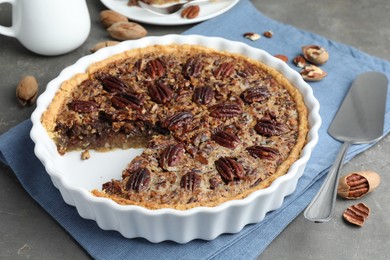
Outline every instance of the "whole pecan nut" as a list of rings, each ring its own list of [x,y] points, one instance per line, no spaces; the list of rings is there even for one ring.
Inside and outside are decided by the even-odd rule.
[[[181,15],[182,18],[193,19],[195,18],[199,15],[200,9],[201,8],[197,5],[190,5],[182,10]]]
[[[338,195],[344,198],[349,199],[357,199],[362,197],[366,195],[371,192],[379,186],[380,182],[380,176],[376,172],[370,171],[362,171],[360,172],[353,172],[341,177],[340,176],[338,187],[338,192],[337,190]]]
[[[95,111],[98,109],[98,105],[96,102],[90,101],[76,100],[74,100],[68,104],[68,108],[73,111],[80,113],[90,113]]]
[[[242,92],[240,96],[242,100],[246,103],[250,104],[256,102],[260,102],[265,100],[271,95],[266,87],[251,87]]]
[[[193,96],[193,101],[198,104],[202,104],[204,105],[208,104],[213,101],[214,96],[214,92],[212,88],[208,86],[203,86],[205,87],[199,87],[195,88]]]
[[[242,179],[245,177],[244,172],[244,170],[241,164],[234,158],[224,157],[220,157],[215,163],[216,168],[222,179],[227,183],[235,180],[236,179]]]
[[[215,141],[216,142],[220,145],[231,149],[234,149],[240,141],[240,140],[235,134],[225,131],[219,131],[211,136],[211,140]]]
[[[162,104],[164,104],[168,102],[172,99],[173,95],[173,93],[170,87],[165,84],[160,82],[155,82],[157,83],[150,83],[148,87],[148,93],[152,100],[157,103]]]
[[[135,171],[131,173],[129,178],[125,186],[126,191],[131,191],[140,192],[146,190],[149,186],[149,184],[151,179],[149,170],[145,168],[140,168]]]
[[[175,169],[170,168],[176,166],[179,164],[181,158],[184,153],[184,147],[181,143],[174,145],[169,145],[162,153],[160,157],[159,163],[161,168],[171,171]]]
[[[279,152],[277,149],[270,147],[262,146],[258,145],[254,145],[254,146],[249,147],[246,149],[252,157],[262,159],[275,160],[279,154]]]
[[[200,175],[196,173],[191,171],[183,175],[180,181],[180,187],[184,189],[189,191],[193,191],[200,187],[201,181],[201,177]]]
[[[370,214],[370,210],[368,206],[367,206],[363,203],[359,203],[349,207],[343,212],[343,216],[346,221],[352,224],[359,226],[363,226]]]
[[[234,103],[222,103],[209,107],[210,116],[218,118],[233,117],[241,115],[243,112],[241,108],[238,104]]]

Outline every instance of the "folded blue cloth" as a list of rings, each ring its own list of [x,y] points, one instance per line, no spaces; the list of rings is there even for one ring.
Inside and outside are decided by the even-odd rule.
[[[125,239],[118,232],[101,230],[94,221],[82,219],[78,214],[75,208],[64,203],[59,192],[53,185],[44,168],[33,152],[34,145],[29,136],[31,122],[27,120],[4,134],[0,137],[0,159],[12,168],[22,185],[33,198],[69,232],[94,259],[210,259],[253,259],[264,250],[272,241],[309,203],[321,185],[323,177],[332,163],[341,144],[330,137],[326,132],[329,125],[351,83],[358,74],[367,71],[380,71],[390,76],[390,63],[368,55],[348,46],[331,41],[319,36],[270,19],[261,14],[248,0],[242,0],[233,9],[222,15],[197,25],[184,34],[199,34],[209,36],[219,36],[232,40],[241,41],[258,48],[264,49],[271,54],[285,54],[291,59],[301,52],[301,45],[317,44],[326,48],[330,54],[330,60],[322,67],[329,75],[322,81],[310,84],[314,90],[314,94],[321,104],[321,115],[323,123],[319,133],[320,139],[294,193],[286,198],[281,208],[269,213],[261,223],[249,225],[237,234],[224,234],[211,241],[196,240],[185,244],[178,244],[170,241],[154,244],[142,239]],[[274,37],[270,39],[264,38],[254,42],[244,38],[241,34],[250,31],[261,33],[268,30],[274,31]],[[356,145],[351,147],[347,156],[347,160],[367,149],[370,145]],[[386,109],[385,132],[388,133],[390,129],[390,101]],[[297,68],[290,61],[290,67]]]

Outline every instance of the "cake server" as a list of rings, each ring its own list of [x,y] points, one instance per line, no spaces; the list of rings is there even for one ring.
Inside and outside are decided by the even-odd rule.
[[[354,144],[370,143],[378,140],[383,134],[384,119],[388,84],[388,79],[384,74],[377,72],[367,72],[358,76],[352,84],[342,104],[328,129],[328,133],[334,138],[343,143],[334,163],[318,193],[306,209],[304,213],[304,217],[309,220],[318,223],[326,222],[331,220],[333,213],[339,176],[339,171],[344,160],[347,151],[350,146]]]

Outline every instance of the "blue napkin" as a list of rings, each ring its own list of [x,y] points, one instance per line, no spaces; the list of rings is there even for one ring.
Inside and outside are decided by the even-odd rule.
[[[77,240],[94,259],[122,259],[130,257],[135,259],[253,259],[264,250],[272,241],[309,203],[321,185],[323,177],[331,165],[341,144],[330,137],[326,131],[351,83],[356,76],[365,71],[380,71],[390,76],[390,63],[368,55],[350,47],[275,21],[264,16],[248,0],[242,0],[232,9],[226,13],[196,26],[184,34],[199,34],[209,36],[219,36],[232,40],[241,41],[258,48],[264,49],[271,54],[285,54],[291,59],[301,52],[301,46],[308,44],[317,44],[326,48],[330,54],[330,60],[322,67],[329,75],[322,81],[310,84],[321,105],[320,113],[323,121],[319,134],[320,139],[294,193],[286,198],[281,208],[267,214],[261,223],[249,225],[237,234],[224,234],[211,241],[195,240],[186,244],[178,244],[170,241],[154,244],[140,238],[134,239],[125,239],[117,231],[102,231],[94,221],[82,219],[78,214],[75,208],[64,203],[58,191],[52,184],[42,165],[33,152],[34,145],[29,136],[31,122],[27,120],[4,134],[0,137],[0,160],[11,167],[27,192]],[[251,31],[261,33],[269,30],[274,31],[274,37],[270,39],[264,38],[254,42],[244,38],[243,33]],[[351,147],[346,160],[367,149],[370,145],[356,145]],[[385,132],[388,133],[390,129],[390,101],[386,109]],[[289,66],[296,68],[290,61]]]

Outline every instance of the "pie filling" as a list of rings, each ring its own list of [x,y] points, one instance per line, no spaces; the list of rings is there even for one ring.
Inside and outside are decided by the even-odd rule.
[[[138,205],[152,209],[164,208],[187,209],[199,206],[215,206],[229,200],[244,198],[254,191],[269,186],[274,179],[286,173],[291,164],[298,158],[306,139],[307,129],[307,111],[300,94],[280,73],[264,64],[241,55],[218,51],[195,45],[171,45],[152,46],[127,51],[91,65],[85,73],[77,75],[63,83],[42,119],[43,124],[55,142],[60,155],[72,150],[94,149],[103,150],[145,147],[144,152],[130,162],[120,178],[104,183],[101,189],[91,191],[96,196],[109,198],[120,204]]]

